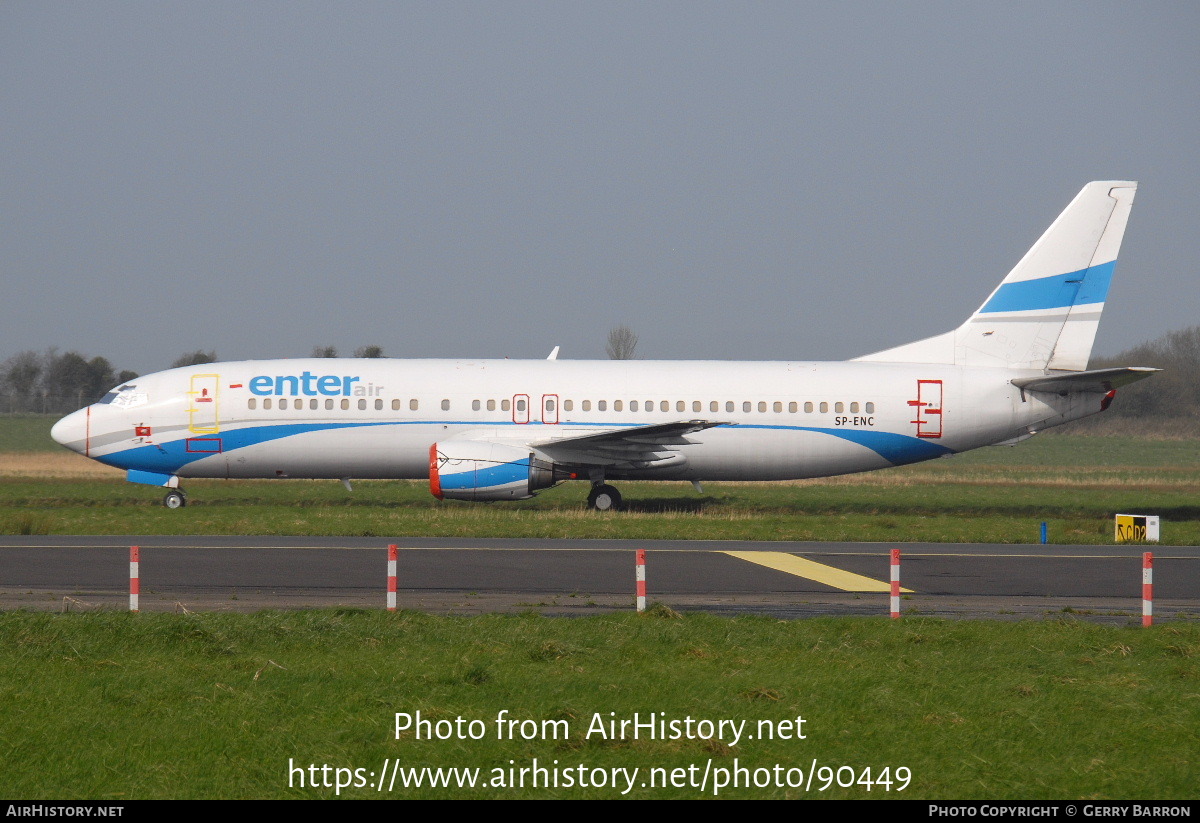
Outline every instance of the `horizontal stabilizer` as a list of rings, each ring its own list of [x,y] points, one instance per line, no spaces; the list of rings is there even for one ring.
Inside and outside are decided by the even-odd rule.
[[[1024,390],[1060,393],[1061,392],[1091,392],[1104,393],[1146,378],[1159,371],[1160,369],[1145,367],[1123,367],[1057,374],[1013,379],[1012,384]]]

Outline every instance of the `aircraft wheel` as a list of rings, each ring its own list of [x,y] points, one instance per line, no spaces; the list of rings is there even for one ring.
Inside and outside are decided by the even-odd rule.
[[[605,484],[600,484],[592,488],[588,498],[588,507],[600,511],[606,511],[620,508],[621,500],[621,495],[615,487]]]
[[[169,509],[176,509],[184,507],[187,501],[186,496],[181,490],[176,489],[168,492],[163,499],[163,505]]]

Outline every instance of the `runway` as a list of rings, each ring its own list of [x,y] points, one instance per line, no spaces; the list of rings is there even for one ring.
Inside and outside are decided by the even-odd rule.
[[[1071,615],[1122,623],[1141,616],[1141,554],[1149,547],[1155,554],[1156,618],[1200,617],[1200,547],[1191,547],[702,541],[537,540],[148,536],[4,537],[0,543],[0,608],[87,610],[127,608],[129,545],[140,546],[141,611],[247,611],[269,608],[357,607],[383,608],[386,590],[386,545],[393,541],[400,547],[398,607],[453,614],[530,611],[553,615],[589,614],[633,607],[635,549],[646,549],[649,598],[681,611],[696,610],[722,614],[759,614],[782,618],[822,615],[882,615],[888,612],[889,551],[902,550],[903,611],[908,614],[1013,618]]]

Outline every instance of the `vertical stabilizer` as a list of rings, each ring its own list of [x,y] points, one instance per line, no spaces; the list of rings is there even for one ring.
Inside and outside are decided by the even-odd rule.
[[[868,361],[951,363],[958,365],[1081,371],[1086,369],[1137,186],[1136,182],[1100,181],[1087,184],[974,314],[958,329],[943,335],[859,358]]]

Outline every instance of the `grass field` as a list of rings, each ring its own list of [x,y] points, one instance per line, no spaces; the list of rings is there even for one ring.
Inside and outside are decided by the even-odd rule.
[[[619,614],[573,621],[521,616],[437,618],[413,613],[324,612],[245,615],[0,614],[0,736],[7,748],[0,793],[25,798],[330,797],[335,788],[300,786],[288,762],[381,772],[387,758],[409,767],[477,767],[488,780],[496,767],[550,766],[640,770],[629,798],[713,797],[715,777],[736,767],[772,770],[770,785],[726,787],[719,797],[942,798],[1196,798],[1197,732],[1200,715],[1200,625],[1115,630],[1066,620],[1018,623],[812,619],[801,621]],[[668,740],[597,735],[593,721],[629,719],[640,717],[744,721],[756,739],[681,737]],[[343,797],[621,797],[620,788],[348,788]],[[412,727],[396,736],[396,711],[432,721],[480,720],[481,739],[421,739]],[[502,710],[526,725],[530,739],[500,739],[495,720]],[[653,767],[693,775],[687,786],[647,787]],[[808,773],[816,763],[815,781],[806,789],[785,784]],[[852,783],[869,773],[877,781],[886,766],[891,785]],[[794,738],[760,740],[759,728]]]
[[[460,618],[347,610],[251,614],[0,613],[0,736],[6,747],[0,794],[31,799],[331,797],[338,779],[374,784],[384,767],[479,768],[482,780],[521,780],[520,768],[556,765],[618,780],[639,769],[628,798],[713,797],[715,780],[742,767],[763,785],[724,788],[717,796],[960,799],[1184,799],[1200,797],[1195,741],[1200,734],[1200,626],[1185,620],[1147,629],[1084,624],[1069,615],[1025,623],[856,618],[783,621],[673,614],[661,608],[641,617],[630,613],[564,620],[518,615]],[[1052,436],[891,471],[820,481],[707,485],[701,496],[685,484],[622,483],[629,510],[602,514],[584,510],[584,485],[570,483],[518,504],[477,505],[435,501],[424,483],[369,482],[348,493],[335,481],[189,481],[192,504],[175,512],[159,506],[160,490],[126,483],[120,473],[63,451],[48,440],[49,418],[0,419],[0,533],[61,533],[503,536],[1035,542],[1040,521],[1049,521],[1052,542],[1108,543],[1115,511],[1160,514],[1166,543],[1200,543],[1200,441]],[[658,714],[658,718],[745,721],[784,733],[804,716],[804,740],[607,739],[587,734],[592,722]],[[562,786],[555,788],[345,788],[342,797],[621,797],[621,788]],[[483,739],[420,740],[410,730],[395,736],[395,713],[417,713],[431,721],[481,720]],[[500,711],[566,733],[564,738],[497,740],[494,722]],[[674,778],[673,789],[640,785]]]

